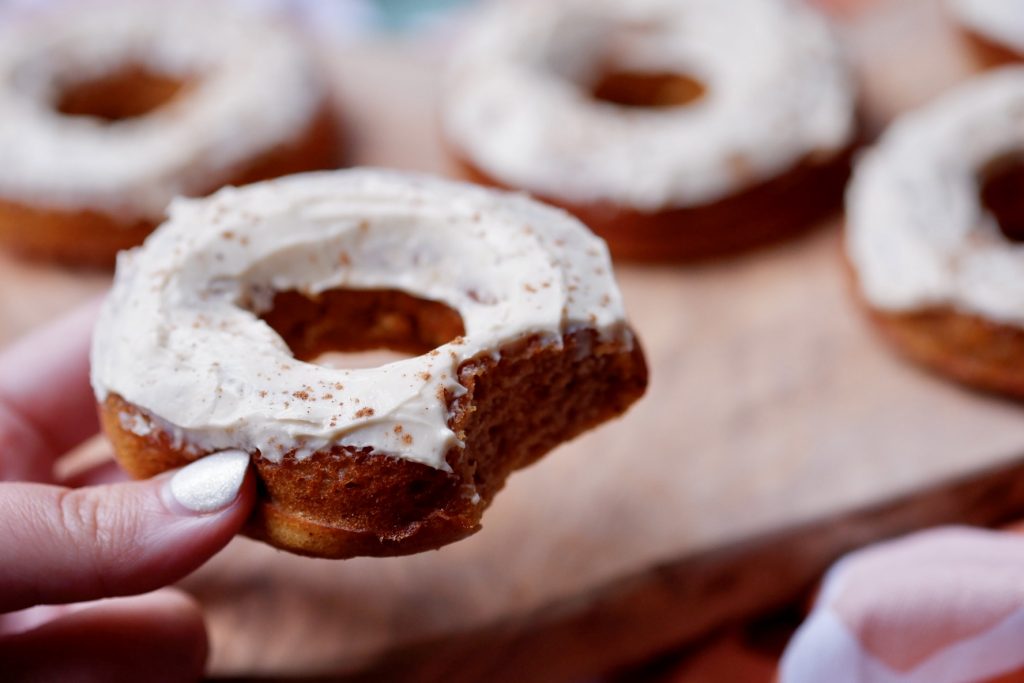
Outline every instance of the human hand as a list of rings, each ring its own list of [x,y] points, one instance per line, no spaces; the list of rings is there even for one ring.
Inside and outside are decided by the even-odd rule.
[[[53,471],[57,458],[98,432],[97,410],[88,380],[88,348],[98,306],[95,302],[27,337],[0,354],[0,678],[7,680],[129,680],[166,681],[194,680],[201,677],[208,647],[200,608],[190,597],[174,589],[156,590],[188,574],[224,546],[237,533],[248,516],[254,500],[254,483],[246,455],[236,452],[205,458],[181,470],[144,481],[109,483],[123,477],[111,462],[59,486]],[[188,506],[217,508],[207,512],[191,511]]]

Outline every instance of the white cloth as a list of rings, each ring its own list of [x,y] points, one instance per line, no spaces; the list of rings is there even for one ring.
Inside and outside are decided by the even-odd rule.
[[[792,639],[780,663],[779,683],[977,683],[1024,669],[1024,540],[1017,534],[948,527],[917,534],[857,551],[838,562],[828,573],[813,611]]]

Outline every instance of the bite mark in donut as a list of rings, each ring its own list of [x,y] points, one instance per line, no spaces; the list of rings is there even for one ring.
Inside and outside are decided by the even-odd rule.
[[[251,452],[258,475],[260,501],[247,533],[289,551],[323,557],[404,554],[439,547],[477,531],[483,513],[510,473],[533,462],[560,443],[626,410],[645,391],[647,372],[641,347],[624,321],[604,245],[568,215],[522,197],[414,176],[368,171],[298,176],[219,193],[210,199],[176,203],[170,221],[142,248],[125,256],[93,342],[93,376],[102,422],[121,464],[134,476],[149,476],[230,446]],[[363,370],[323,367],[310,363],[325,352],[362,350],[385,347],[419,356]],[[405,283],[403,289],[375,286],[384,283]]]
[[[445,396],[451,413],[449,425],[468,446],[447,454],[448,472],[364,448],[337,447],[316,452],[300,460],[290,451],[277,463],[254,457],[260,484],[260,504],[246,533],[294,553],[333,558],[406,554],[432,549],[462,539],[480,529],[480,516],[513,471],[529,465],[555,446],[625,411],[645,391],[646,367],[639,346],[628,352],[609,350],[577,362],[573,356],[588,354],[598,345],[591,333],[580,333],[564,337],[561,350],[535,337],[502,349],[497,362],[489,358],[466,363],[459,370],[459,379],[468,391],[460,397]],[[134,420],[156,425],[160,422],[113,394],[101,405],[101,421],[122,466],[136,477],[148,477],[192,461],[168,433],[157,428],[143,436],[124,428]]]

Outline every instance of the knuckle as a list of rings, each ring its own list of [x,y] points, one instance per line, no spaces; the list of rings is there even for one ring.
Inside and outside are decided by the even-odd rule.
[[[98,492],[80,489],[62,491],[58,497],[58,523],[68,547],[75,548],[80,570],[103,593],[107,594],[111,579],[107,568],[118,565],[126,545],[121,541],[130,530],[122,515],[109,513],[112,507]]]
[[[58,499],[58,508],[61,527],[66,535],[68,541],[77,544],[84,544],[90,547],[98,547],[104,545],[107,541],[98,497],[89,495],[83,495],[82,492],[69,490],[60,493]]]

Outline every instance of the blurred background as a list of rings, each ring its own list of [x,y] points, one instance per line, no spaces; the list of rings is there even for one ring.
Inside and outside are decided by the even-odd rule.
[[[1024,494],[1000,484],[1021,476],[1024,433],[1018,405],[951,385],[898,361],[871,332],[851,296],[840,252],[842,218],[838,214],[808,234],[776,247],[719,262],[688,266],[617,264],[618,279],[652,367],[651,391],[631,415],[567,445],[512,480],[485,517],[482,533],[438,552],[403,558],[333,562],[292,557],[242,538],[182,584],[206,606],[212,637],[211,676],[226,679],[488,681],[550,680],[766,683],[822,572],[841,554],[869,542],[938,524],[1000,525],[1024,515]],[[444,60],[474,4],[473,0],[234,0],[291,14],[312,31],[346,130],[352,163],[460,175],[438,135],[437,111]],[[830,16],[854,66],[868,140],[900,113],[929,100],[983,69],[937,0],[814,0]],[[5,343],[109,287],[110,273],[47,265],[0,253],[0,342]],[[47,0],[0,0],[0,13],[32,11]]]

